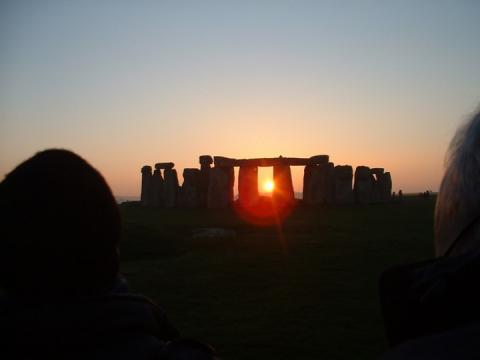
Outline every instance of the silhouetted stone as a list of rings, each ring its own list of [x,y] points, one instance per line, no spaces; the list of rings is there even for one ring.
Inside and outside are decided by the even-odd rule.
[[[380,186],[378,180],[377,182],[378,177],[373,174],[372,175],[373,180],[372,185],[372,191],[370,201],[370,203],[377,203],[381,202],[380,199],[380,195],[381,191]]]
[[[184,180],[181,189],[179,203],[180,207],[192,208],[196,208],[200,206],[200,188],[201,170],[192,168],[188,168],[183,170],[183,176]]]
[[[355,197],[356,202],[362,204],[367,204],[371,203],[374,196],[374,189],[375,179],[371,173],[370,168],[365,166],[360,166],[356,168],[355,175],[354,191]]]
[[[317,155],[309,158],[308,161],[309,165],[314,165],[325,164],[329,163],[329,155]]]
[[[236,166],[241,166],[262,167],[270,167],[280,165],[303,166],[308,164],[308,159],[304,158],[288,158],[280,156],[276,158],[264,158],[244,159],[236,160]]]
[[[258,168],[249,166],[241,166],[239,170],[238,182],[239,200],[240,204],[244,207],[250,207],[254,205],[258,202],[259,195],[258,188]]]
[[[172,162],[164,162],[160,163],[156,163],[155,165],[155,169],[161,170],[164,169],[164,170],[169,169],[173,169],[174,167],[174,163]]]
[[[329,204],[333,202],[334,192],[334,167],[333,163],[324,163],[322,164],[309,166],[307,171],[308,173],[308,181],[306,184],[307,196],[305,199],[305,203],[314,205],[325,204]]]
[[[213,160],[211,156],[209,155],[202,155],[200,156],[199,157],[199,163],[202,165],[209,165],[213,164]]]
[[[258,187],[258,167],[273,167],[275,186],[272,197],[279,204],[286,204],[295,201],[290,166],[305,166],[303,182],[303,198],[305,204],[347,204],[355,201],[359,203],[386,202],[391,199],[392,182],[391,175],[382,168],[370,168],[363,166],[356,167],[354,187],[352,190],[352,167],[346,165],[334,167],[329,161],[329,155],[317,155],[307,158],[295,158],[285,157],[242,159],[236,159],[219,156],[201,155],[199,159],[200,169],[184,169],[184,184],[179,189],[177,177],[173,162],[164,162],[155,164],[156,171],[152,174],[150,165],[142,168],[142,179],[141,202],[144,206],[158,206],[173,207],[178,205],[186,207],[198,207],[225,208],[233,205],[234,195],[234,166],[240,166],[239,177],[239,203],[244,206],[252,206],[259,200]],[[160,170],[164,170],[164,178],[162,183],[162,174]],[[215,163],[215,168],[211,168],[211,163]]]
[[[211,156],[207,155],[203,155],[199,157],[199,161],[201,165],[200,170],[200,178],[199,199],[201,207],[207,207],[208,193],[209,181],[209,177],[211,166],[213,160]]]
[[[334,202],[337,204],[349,204],[354,202],[354,196],[352,187],[353,171],[352,167],[348,165],[341,166],[339,165],[334,168]]]
[[[379,176],[384,174],[384,169],[382,168],[371,168],[370,170],[372,174],[377,175]]]
[[[277,165],[273,167],[273,178],[275,186],[272,195],[273,199],[277,205],[286,205],[291,204],[295,201],[294,194],[293,185],[290,167],[289,165]]]
[[[142,177],[141,188],[141,204],[144,206],[150,206],[152,202],[152,167],[150,166],[143,166],[141,170]]]
[[[164,174],[164,206],[167,208],[172,208],[176,206],[179,187],[177,173],[175,169],[165,169]]]
[[[374,178],[373,192],[371,201],[377,203],[386,202],[391,200],[391,191],[392,185],[390,173],[384,173],[384,168],[375,168],[370,170]]]
[[[314,165],[306,165],[304,169],[303,186],[303,190],[302,195],[303,201],[305,204],[309,204],[310,199],[310,195],[311,181],[312,168],[316,166]]]
[[[155,169],[153,173],[152,180],[152,196],[151,194],[152,202],[152,206],[156,207],[160,207],[163,206],[164,186],[164,182],[161,173],[159,169]]]
[[[232,205],[233,199],[233,191],[232,178],[233,168],[215,167],[210,169],[210,175],[208,193],[208,208],[227,208]]]
[[[238,160],[230,158],[219,156],[214,156],[214,161],[215,167],[230,167],[239,166],[238,161]]]
[[[392,182],[391,175],[389,172],[385,172],[385,173],[379,176],[377,180],[379,192],[379,200],[382,202],[387,202],[391,200],[392,198]]]
[[[265,158],[241,159],[236,159],[219,156],[215,156],[214,159],[215,166],[220,167],[234,167],[238,166],[263,167],[270,167],[280,165],[298,166],[302,166],[320,164],[328,163],[328,155],[318,155],[311,158],[293,158],[289,157]]]
[[[229,206],[233,206],[234,200],[234,188],[235,178],[234,167],[228,167],[224,168],[224,170],[227,173],[229,182],[228,183],[228,193],[229,199],[228,197],[229,205]]]

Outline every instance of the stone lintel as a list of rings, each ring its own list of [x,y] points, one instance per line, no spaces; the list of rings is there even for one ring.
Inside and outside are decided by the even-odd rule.
[[[329,158],[328,155],[319,155],[309,158],[278,157],[274,158],[263,158],[241,159],[236,159],[218,156],[215,156],[214,159],[215,166],[220,167],[238,167],[236,166],[245,167],[269,167],[281,165],[296,166],[316,165],[326,163],[328,163]]]
[[[175,165],[173,162],[160,162],[155,164],[155,169],[173,169]]]

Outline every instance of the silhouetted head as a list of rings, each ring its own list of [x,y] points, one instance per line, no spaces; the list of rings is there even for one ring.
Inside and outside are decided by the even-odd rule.
[[[435,215],[435,243],[437,256],[446,255],[456,255],[480,250],[480,111],[466,123],[458,129],[450,144],[446,159],[446,168],[437,199]]]
[[[82,296],[98,295],[108,291],[114,283],[118,270],[118,260],[117,247],[121,232],[121,222],[118,208],[111,191],[101,174],[83,159],[70,151],[62,150],[47,150],[37,154],[24,162],[7,175],[0,185],[0,285],[8,294],[23,298],[47,299],[52,298],[58,299]]]

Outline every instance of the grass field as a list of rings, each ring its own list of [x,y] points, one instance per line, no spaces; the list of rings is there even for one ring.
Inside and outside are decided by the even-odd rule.
[[[145,209],[128,203],[121,206],[124,219],[125,235],[121,245],[122,269],[133,291],[145,294],[161,305],[184,336],[205,340],[214,345],[224,359],[372,359],[386,349],[377,291],[377,282],[381,272],[391,266],[424,259],[433,256],[433,219],[434,199],[406,198],[403,202],[379,205],[319,208],[298,208],[280,229],[273,227],[259,228],[243,222],[231,211]],[[237,236],[223,239],[192,238],[193,229],[219,227],[235,230]]]

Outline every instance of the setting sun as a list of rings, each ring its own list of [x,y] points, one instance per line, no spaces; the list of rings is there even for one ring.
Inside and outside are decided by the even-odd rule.
[[[274,182],[270,180],[269,180],[265,182],[264,181],[263,188],[265,192],[272,192],[274,188]]]

